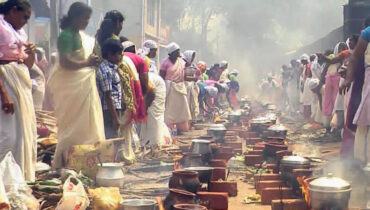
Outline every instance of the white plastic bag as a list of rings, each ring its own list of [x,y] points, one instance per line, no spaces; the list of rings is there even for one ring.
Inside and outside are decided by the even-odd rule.
[[[1,179],[0,180],[0,208],[1,210],[6,209],[10,209],[9,201],[7,196],[6,193],[4,185]]]
[[[2,180],[4,184],[6,191],[8,191],[10,187],[18,189],[17,188],[20,186],[24,186],[24,185],[28,186],[24,179],[22,171],[20,167],[16,162],[11,152],[8,152],[4,157],[0,164],[0,177]]]
[[[65,182],[63,186],[63,196],[58,205],[56,209],[57,210],[85,210],[89,205],[89,200],[86,193],[83,185],[81,181],[78,179],[72,176],[70,176]]]
[[[3,159],[0,164],[0,178],[5,188],[6,196],[9,201],[10,205],[12,209],[23,210],[39,210],[39,203],[37,199],[32,195],[32,190],[27,184],[23,176],[22,171],[20,167],[16,162],[11,152],[8,152]]]

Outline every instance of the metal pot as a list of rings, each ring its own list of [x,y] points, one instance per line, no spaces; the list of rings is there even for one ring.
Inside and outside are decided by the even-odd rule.
[[[293,169],[306,169],[310,168],[310,163],[309,159],[302,157],[294,155],[290,156],[284,156],[280,161],[280,171],[283,173],[288,172],[292,172]]]
[[[265,117],[257,117],[259,118],[252,119],[250,123],[251,130],[259,133],[263,133],[261,132],[264,131],[267,126],[271,123],[271,120]]]
[[[312,208],[316,210],[325,209],[347,209],[351,191],[352,189],[350,184],[346,181],[342,179],[337,177],[333,177],[333,176],[330,172],[327,177],[322,177],[315,179],[310,182],[308,186],[311,203]]]
[[[188,167],[190,168],[186,168],[183,170],[192,171],[197,171],[198,173],[198,177],[201,183],[206,183],[210,182],[213,176],[213,172],[214,168],[212,167]]]
[[[231,123],[239,123],[240,121],[241,115],[241,111],[232,111],[228,114],[228,118]]]
[[[197,153],[202,155],[202,159],[203,163],[208,163],[210,160],[212,153],[212,151],[210,143],[212,143],[208,140],[204,140],[196,139],[194,140],[192,140],[191,149],[190,151],[194,153]]]
[[[240,106],[244,106],[248,103],[247,99],[243,98],[238,101],[238,102]]]
[[[207,133],[207,134],[212,135],[215,141],[218,142],[222,143],[224,141],[226,132],[227,131],[225,126],[222,124],[213,124],[208,128]]]
[[[299,188],[299,184],[297,180],[297,178],[293,173],[293,169],[309,169],[310,167],[310,162],[308,159],[298,156],[293,156],[295,155],[291,156],[284,156],[280,161],[280,171],[283,181],[285,181],[288,185],[292,187],[294,192],[295,192],[300,189]]]
[[[123,187],[124,181],[123,164],[121,163],[102,163],[102,165],[98,164],[98,171],[96,177],[96,183],[98,186],[105,187]]]
[[[121,201],[121,205],[122,206],[121,210],[158,210],[158,208],[157,201],[149,199],[129,199]]]
[[[273,125],[268,128],[269,136],[270,137],[277,137],[286,138],[287,134],[288,131],[286,127],[282,125]]]
[[[277,120],[277,117],[275,113],[271,112],[267,113],[265,117],[270,120],[273,124],[275,124]]]
[[[190,167],[201,166],[203,164],[202,159],[202,158],[201,154],[197,153],[193,153],[185,152],[184,154],[183,152],[183,156],[180,160],[180,163],[183,168],[186,167]]]

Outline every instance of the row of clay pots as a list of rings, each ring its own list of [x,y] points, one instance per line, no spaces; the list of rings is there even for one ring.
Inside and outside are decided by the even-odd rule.
[[[203,206],[197,205],[195,205],[195,194],[184,190],[170,188],[168,196],[165,199],[163,203],[164,203],[164,208],[167,210],[188,210],[192,209],[193,210],[207,210],[207,208]]]

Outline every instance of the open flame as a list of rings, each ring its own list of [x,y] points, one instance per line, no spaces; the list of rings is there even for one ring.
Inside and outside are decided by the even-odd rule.
[[[165,210],[165,208],[164,208],[161,196],[157,196],[156,198],[158,203],[158,209],[161,210]]]
[[[182,157],[183,156],[178,154],[173,157],[174,167],[174,171],[176,171],[182,169],[180,162],[180,160]]]
[[[309,205],[310,203],[310,199],[308,187],[309,187],[309,183],[306,181],[306,177],[304,176],[300,177],[297,177],[297,180],[300,185],[300,189],[302,190],[302,194],[304,195],[304,198],[307,204]]]

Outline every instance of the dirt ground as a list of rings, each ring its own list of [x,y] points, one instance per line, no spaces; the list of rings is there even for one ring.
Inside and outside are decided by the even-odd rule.
[[[304,124],[298,119],[292,119],[282,118],[280,123],[285,125],[289,129],[288,136],[288,140],[289,146],[293,153],[299,155],[306,157],[320,157],[327,161],[327,165],[324,170],[324,174],[331,173],[335,176],[341,177],[351,183],[353,189],[351,194],[350,207],[355,208],[366,208],[367,200],[370,198],[366,192],[366,180],[360,170],[352,168],[340,161],[339,155],[341,142],[339,136],[333,135],[326,135],[324,130],[319,125],[313,124]],[[173,166],[170,164],[166,166],[163,160],[154,160],[146,163],[138,163],[133,166],[126,172],[126,184],[122,192],[125,198],[156,198],[158,195],[164,198],[168,191],[168,181],[171,175]],[[263,210],[271,209],[270,205],[264,206],[257,204],[244,204],[243,200],[247,195],[255,193],[254,186],[243,181],[245,176],[245,171],[239,171],[237,172],[231,171],[228,180],[236,180],[238,184],[238,197],[229,197],[229,210],[236,210],[248,209]],[[178,145],[186,144],[190,144],[191,140],[206,134],[205,130],[193,130],[175,138]],[[137,170],[144,167],[148,167],[146,172],[138,171]]]

